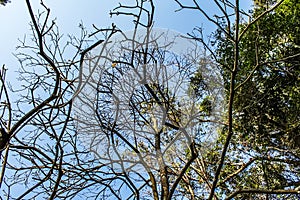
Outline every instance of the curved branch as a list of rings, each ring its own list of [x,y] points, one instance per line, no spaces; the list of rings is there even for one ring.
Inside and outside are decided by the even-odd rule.
[[[42,57],[50,66],[54,71],[56,76],[55,79],[55,83],[54,88],[50,96],[41,103],[28,112],[18,121],[16,123],[10,130],[9,133],[11,138],[15,133],[16,135],[16,130],[25,123],[30,117],[39,112],[42,108],[46,106],[53,100],[57,98],[59,89],[60,79],[60,72],[54,63],[54,61],[44,52],[44,48],[43,39],[44,33],[40,31],[36,20],[29,0],[26,0],[26,2],[29,12],[32,21],[36,32],[38,37],[39,51],[39,53]],[[47,22],[48,21],[43,22],[46,24]]]

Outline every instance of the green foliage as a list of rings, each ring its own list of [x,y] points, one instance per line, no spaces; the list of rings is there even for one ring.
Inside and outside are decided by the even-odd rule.
[[[239,67],[235,81],[236,89],[234,101],[234,134],[228,155],[228,162],[221,176],[223,180],[230,175],[230,172],[238,170],[233,166],[241,161],[246,164],[245,160],[251,159],[258,159],[250,165],[223,186],[226,187],[249,188],[280,189],[287,189],[296,187],[299,181],[300,145],[300,41],[300,2],[296,0],[287,0],[277,8],[260,19],[249,28],[239,42]],[[219,31],[216,32],[218,62],[223,65],[223,75],[226,89],[229,89],[230,75],[228,68],[233,65],[234,56],[232,43]],[[252,17],[257,17],[267,9],[263,6],[256,6]],[[250,198],[255,196],[243,195],[238,198]],[[244,30],[248,24],[242,24],[239,29]],[[243,155],[238,159],[236,155]],[[221,139],[225,135],[220,135]]]
[[[212,111],[212,105],[211,101],[208,96],[204,98],[200,105],[200,111],[206,113],[207,115],[211,115],[210,114]]]
[[[190,79],[190,82],[189,95],[194,97],[201,98],[203,97],[203,93],[207,90],[207,87],[204,81],[204,79],[200,67]]]
[[[199,66],[199,68],[195,73],[190,79],[190,84],[188,89],[188,93],[192,98],[196,98],[198,102],[198,108],[201,114],[208,116],[211,114],[212,110],[212,103],[209,95],[208,88],[208,87],[205,81],[206,81],[204,77],[203,76],[201,66]]]
[[[289,144],[299,133],[299,106],[300,102],[299,83],[300,64],[299,60],[300,56],[293,56],[300,52],[298,39],[300,35],[299,29],[300,25],[298,18],[300,17],[299,13],[300,3],[294,3],[292,7],[292,1],[289,1],[278,8],[275,12],[270,14],[258,21],[249,31],[242,40],[240,45],[241,51],[240,55],[242,59],[240,75],[238,80],[239,84],[243,84],[237,93],[237,97],[235,102],[236,112],[242,116],[239,125],[239,130],[245,135],[255,135],[259,134],[258,140],[267,140],[270,145],[285,148],[295,144]],[[254,73],[248,81],[243,83],[254,68]]]

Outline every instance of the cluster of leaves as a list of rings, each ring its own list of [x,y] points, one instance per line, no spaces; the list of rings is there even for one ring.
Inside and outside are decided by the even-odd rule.
[[[235,81],[236,87],[234,103],[234,135],[232,139],[232,145],[228,157],[228,163],[227,168],[230,168],[232,164],[240,161],[244,162],[245,168],[243,172],[238,174],[235,179],[230,182],[230,187],[235,186],[241,188],[286,189],[295,188],[300,184],[299,175],[300,153],[299,149],[300,143],[300,126],[299,122],[300,110],[300,87],[299,83],[300,63],[300,48],[299,44],[300,32],[300,25],[299,21],[300,13],[300,2],[292,0],[288,0],[283,2],[280,6],[260,19],[255,23],[251,25],[239,43],[239,67]],[[227,38],[217,32],[216,36],[219,41],[218,52],[219,62],[229,66],[233,64],[233,47]],[[265,6],[258,6],[254,8],[253,18],[257,17],[265,12],[268,8]],[[225,70],[223,74],[225,82],[225,87],[229,88],[229,73]],[[240,29],[242,30],[246,28],[247,24],[241,24]],[[251,194],[246,194],[243,198],[250,198]],[[243,155],[242,157],[235,160],[236,155]],[[226,178],[226,172],[222,175]],[[271,4],[273,2],[265,2]]]

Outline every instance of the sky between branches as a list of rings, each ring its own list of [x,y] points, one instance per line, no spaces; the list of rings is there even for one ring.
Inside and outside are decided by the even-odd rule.
[[[80,33],[79,24],[82,22],[89,32],[93,31],[92,24],[94,24],[100,28],[104,28],[108,27],[113,23],[123,30],[129,30],[133,28],[132,18],[121,16],[123,17],[110,17],[109,12],[121,2],[123,4],[131,4],[136,1],[130,0],[91,0],[87,1],[71,0],[66,0],[62,1],[58,0],[44,0],[43,3],[51,9],[51,19],[55,19],[61,33],[65,34],[66,37],[68,34],[79,35]],[[29,40],[31,32],[29,24],[30,20],[28,11],[24,0],[13,0],[12,2],[0,7],[0,25],[1,29],[0,46],[0,65],[5,64],[8,69],[8,80],[13,82],[16,81],[17,71],[19,67],[19,63],[14,55],[16,48],[21,43],[17,40],[23,40],[26,34],[26,39]],[[174,12],[179,8],[174,0],[166,0],[162,1],[156,0],[155,3],[156,8],[155,13],[155,27],[170,29],[183,33],[190,33],[195,26],[202,27],[204,28],[204,32],[207,36],[214,30],[214,26],[208,23],[198,12],[189,10],[183,10],[179,12]],[[32,0],[31,3],[37,15],[38,11],[43,11],[39,0]],[[251,7],[252,0],[241,0],[241,7],[248,11]],[[208,11],[209,13],[213,13],[214,11],[213,3],[207,3],[207,2],[203,4],[203,9]]]

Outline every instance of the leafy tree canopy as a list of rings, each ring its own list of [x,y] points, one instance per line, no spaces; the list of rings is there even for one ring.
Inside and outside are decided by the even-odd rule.
[[[300,181],[299,177],[300,135],[300,117],[300,86],[299,82],[300,78],[300,61],[300,40],[300,24],[299,20],[300,14],[300,3],[296,0],[287,0],[274,10],[266,15],[250,26],[243,24],[240,27],[241,31],[248,28],[239,43],[239,68],[237,74],[235,86],[236,92],[234,103],[234,134],[232,142],[232,148],[228,159],[233,161],[227,166],[228,172],[232,171],[232,164],[248,158],[247,169],[231,182],[231,187],[234,185],[241,187],[271,189],[284,189],[293,188],[299,186]],[[229,66],[232,65],[234,53],[233,46],[227,37],[222,36],[218,30],[216,36],[219,41],[218,52],[219,58],[219,62]],[[253,18],[257,17],[267,10],[269,7],[260,5],[254,8]],[[226,86],[228,88],[229,78],[229,72],[224,69],[223,74]],[[251,195],[246,194],[243,198],[250,198]],[[269,5],[275,3],[268,0]],[[225,170],[223,177],[227,175]],[[220,142],[224,136],[221,136]]]

